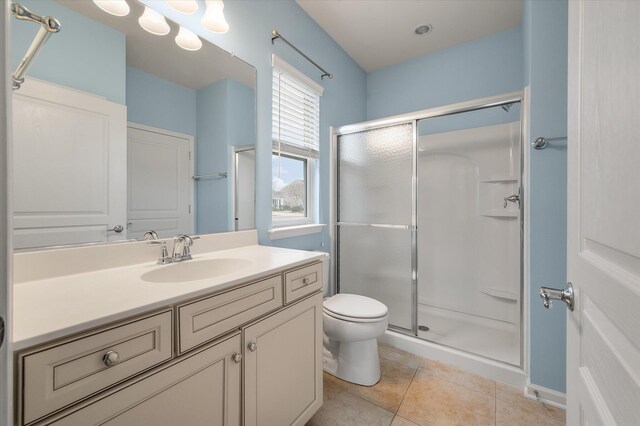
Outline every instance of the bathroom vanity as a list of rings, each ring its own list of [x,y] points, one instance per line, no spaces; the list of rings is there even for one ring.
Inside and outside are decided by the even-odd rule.
[[[322,253],[258,246],[255,230],[233,233],[202,236],[193,247],[193,260],[167,265],[154,263],[160,248],[141,242],[81,247],[17,254],[15,260],[17,281],[14,295],[17,398],[16,413],[18,425],[77,425],[98,424],[121,425],[304,425],[322,405]],[[75,270],[64,272],[55,266],[61,261],[75,258]]]

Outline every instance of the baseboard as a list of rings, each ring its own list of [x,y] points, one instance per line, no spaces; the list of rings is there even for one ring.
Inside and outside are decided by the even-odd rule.
[[[537,400],[549,405],[566,410],[566,394],[555,390],[536,385],[529,383],[525,389],[525,397],[532,399]]]

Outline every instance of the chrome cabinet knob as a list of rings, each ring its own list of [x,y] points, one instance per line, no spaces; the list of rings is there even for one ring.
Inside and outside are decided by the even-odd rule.
[[[112,228],[108,229],[107,228],[107,232],[114,232],[119,233],[123,232],[124,228],[122,225],[117,225]]]
[[[232,356],[233,361],[236,363],[240,363],[242,359],[242,354],[240,353],[234,353]]]
[[[309,284],[310,281],[308,277],[304,277],[302,281],[303,284],[305,285]]]
[[[118,363],[120,359],[120,357],[118,353],[114,351],[109,351],[104,354],[102,359],[104,364],[108,367],[112,366]]]
[[[543,287],[540,288],[540,296],[543,300],[543,304],[546,309],[552,308],[552,300],[559,300],[564,301],[570,311],[574,311],[574,292],[573,287],[571,282],[569,282],[566,289],[558,289]]]
[[[257,343],[255,342],[251,342],[247,345],[248,349],[252,352],[255,352],[257,349]]]

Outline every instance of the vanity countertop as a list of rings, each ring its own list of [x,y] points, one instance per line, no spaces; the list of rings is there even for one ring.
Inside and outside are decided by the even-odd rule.
[[[197,254],[189,262],[210,259],[240,259],[251,261],[250,265],[237,271],[211,278],[179,283],[157,283],[142,281],[141,275],[156,269],[172,267],[149,262],[46,279],[23,282],[14,286],[13,337],[14,350],[20,350],[125,318],[222,290],[310,262],[322,259],[324,253],[279,248],[256,245]]]

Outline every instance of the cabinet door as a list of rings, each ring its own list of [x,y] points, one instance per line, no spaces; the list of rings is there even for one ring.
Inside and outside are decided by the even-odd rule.
[[[244,409],[246,426],[261,425],[269,426],[304,425],[322,405],[322,295],[317,294],[244,329],[245,349],[245,361],[244,368],[245,404]]]
[[[96,424],[114,426],[148,425],[161,426],[187,425],[191,426],[206,425],[240,425],[240,357],[233,357],[241,351],[241,338],[238,334],[233,337],[188,356],[161,369],[129,383],[108,395],[90,401],[79,410],[68,413],[63,413],[51,422],[44,423],[59,426],[83,426]]]

